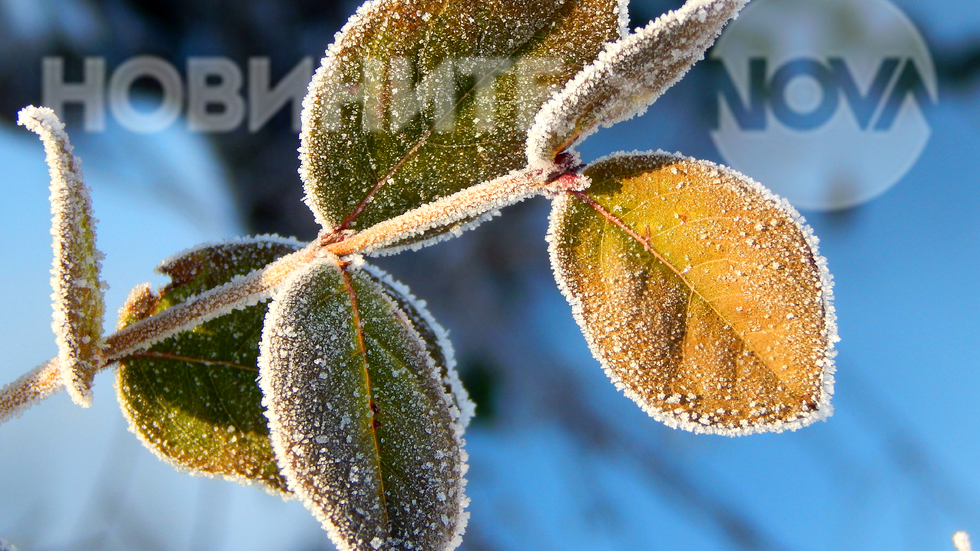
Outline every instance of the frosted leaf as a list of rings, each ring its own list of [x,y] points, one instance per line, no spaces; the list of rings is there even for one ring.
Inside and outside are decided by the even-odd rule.
[[[549,233],[550,251],[554,272],[592,351],[615,384],[652,416],[670,426],[692,431],[734,435],[799,428],[831,414],[834,345],[837,340],[831,278],[811,232],[793,208],[747,177],[712,163],[659,152],[617,156],[596,162],[584,172],[593,182],[587,191],[562,196],[555,200]]]
[[[29,106],[20,111],[17,123],[40,136],[45,148],[51,181],[52,243],[54,258],[51,274],[53,309],[52,327],[59,349],[58,364],[66,388],[74,403],[87,407],[92,403],[91,386],[95,371],[101,366],[102,330],[104,311],[103,289],[107,286],[100,279],[102,254],[96,248],[95,223],[88,189],[81,178],[80,159],[75,157],[63,124],[50,108]]]
[[[341,271],[338,259],[320,258],[290,277],[276,296],[266,319],[261,346],[260,380],[277,460],[292,489],[324,526],[339,549],[374,550],[412,549],[449,550],[458,546],[467,520],[465,486],[466,455],[454,400],[445,390],[443,374],[428,353],[428,344],[415,329],[410,317],[373,277],[351,266]]]
[[[608,44],[595,61],[581,72],[543,106],[528,134],[527,155],[531,166],[550,163],[555,155],[570,148],[595,131],[599,125],[609,126],[643,113],[661,94],[684,76],[691,66],[702,58],[728,21],[735,16],[748,0],[689,0],[679,9],[665,14],[643,28],[616,42]]]
[[[286,492],[286,484],[275,462],[257,380],[258,346],[268,302],[233,311],[120,360],[116,385],[119,401],[130,428],[144,444],[162,459],[181,470],[204,476],[218,476],[245,484],[256,484],[276,493]],[[121,327],[146,318],[267,264],[302,247],[301,243],[272,236],[244,238],[187,250],[164,261],[156,270],[170,277],[171,282],[156,294],[146,284],[133,289],[120,314]]]
[[[605,42],[619,38],[626,7],[617,0],[498,0],[479,2],[377,0],[366,3],[339,33],[314,77],[304,103],[300,174],[305,184],[306,200],[325,230],[363,229],[476,184],[497,178],[526,165],[524,150],[527,128],[542,103],[583,67],[593,61]]]
[[[957,551],[971,551],[972,549],[971,544],[968,533],[964,531],[960,531],[955,533],[953,537],[953,541]]]

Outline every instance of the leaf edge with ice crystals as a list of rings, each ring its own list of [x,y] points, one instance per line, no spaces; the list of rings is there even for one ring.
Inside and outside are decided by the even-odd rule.
[[[571,149],[597,130],[599,126],[608,127],[642,114],[668,89],[681,79],[713,43],[725,25],[750,0],[688,0],[681,8],[665,13],[644,27],[607,45],[594,62],[584,68],[541,108],[528,134],[526,155],[531,166],[547,165],[557,154]],[[690,31],[692,26],[696,36],[674,36],[679,32]],[[677,49],[676,44],[684,45],[685,49]]]

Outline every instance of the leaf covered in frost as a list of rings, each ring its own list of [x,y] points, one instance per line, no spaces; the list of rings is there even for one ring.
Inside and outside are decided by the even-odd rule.
[[[266,302],[231,312],[159,342],[147,350],[121,360],[117,375],[117,395],[131,430],[156,454],[179,469],[209,476],[219,476],[239,482],[257,484],[275,491],[286,492],[286,485],[275,462],[258,384],[257,357],[263,322],[268,306]],[[163,262],[158,270],[172,279],[156,296],[144,285],[133,290],[120,316],[120,324],[125,325],[160,312],[202,292],[228,282],[235,276],[246,274],[302,247],[300,243],[273,237],[258,237],[208,245],[182,253]]]
[[[541,104],[585,65],[592,62],[604,43],[620,36],[626,8],[616,0],[498,0],[479,2],[453,2],[446,0],[376,0],[365,4],[341,31],[313,79],[304,106],[301,157],[306,200],[326,230],[363,229],[460,190],[524,167],[526,130]]]
[[[616,385],[654,417],[668,425],[693,431],[733,435],[798,428],[829,415],[833,378],[833,345],[837,341],[829,272],[816,247],[816,239],[793,208],[751,180],[725,167],[659,152],[619,156],[598,162],[584,172],[593,181],[588,191],[565,195],[555,200],[549,235],[552,264],[558,281],[593,352]]]
[[[643,113],[664,91],[680,80],[693,64],[700,60],[729,20],[735,16],[749,0],[689,0],[679,9],[665,14],[641,29],[607,46],[594,63],[588,66],[542,107],[529,133],[527,156],[532,165],[551,162],[557,154],[571,147],[596,130],[599,125],[609,126]]]
[[[444,367],[437,366],[429,352],[429,344],[416,328],[421,317],[403,310],[404,303],[390,296],[391,287],[362,269],[340,269],[336,258],[321,258],[294,274],[277,294],[268,314],[261,347],[260,379],[277,459],[290,487],[322,523],[340,549],[373,550],[412,549],[438,551],[456,548],[467,521],[464,473],[467,469],[459,411],[444,379]]]
[[[100,278],[102,254],[96,247],[96,231],[89,190],[83,182],[79,159],[75,156],[63,125],[51,109],[29,106],[19,113],[18,123],[39,135],[44,145],[51,179],[52,243],[54,258],[51,274],[53,306],[53,327],[59,349],[58,365],[62,375],[62,381],[75,403],[88,407],[91,403],[91,383],[97,368],[101,366],[102,327],[104,312],[103,283]]]

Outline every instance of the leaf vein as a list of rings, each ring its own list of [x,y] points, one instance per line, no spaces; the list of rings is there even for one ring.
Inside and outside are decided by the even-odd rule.
[[[365,389],[369,404],[373,403],[369,365],[365,342],[365,334],[358,306],[357,294],[349,273],[341,268],[341,275],[351,303],[353,320],[357,337],[359,352],[364,371],[365,381]],[[372,422],[369,427],[375,448],[375,457],[377,461],[379,491],[384,525],[387,526],[389,522],[388,508],[385,495],[385,486],[381,461],[380,445],[377,432]]]
[[[692,294],[696,294],[728,327],[735,327],[715,306],[713,302],[705,297],[696,289],[694,284],[682,272],[655,249],[650,242],[619,218],[614,215],[585,192],[579,191],[567,191],[571,195],[582,201],[596,212],[612,225],[618,228],[639,244],[657,260],[663,264],[675,274],[689,289]],[[746,348],[758,357],[762,366],[776,378],[781,380],[777,372],[763,360],[763,357],[750,347],[748,342],[744,338],[744,334],[739,335]]]

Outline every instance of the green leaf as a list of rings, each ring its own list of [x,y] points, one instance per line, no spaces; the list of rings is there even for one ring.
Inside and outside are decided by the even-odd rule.
[[[219,476],[242,483],[258,484],[272,491],[286,492],[286,485],[275,462],[257,380],[257,358],[263,320],[268,308],[267,302],[231,312],[167,339],[142,352],[121,360],[117,375],[117,391],[120,404],[133,432],[156,454],[179,469],[210,476]],[[171,283],[155,296],[146,285],[133,290],[121,316],[121,327],[160,312],[193,296],[228,282],[236,276],[244,275],[302,247],[299,243],[272,237],[259,237],[206,246],[186,252],[165,261],[157,270],[171,278]]]
[[[51,280],[53,304],[53,327],[59,351],[57,360],[62,382],[75,403],[87,407],[92,401],[91,386],[95,372],[102,364],[101,351],[103,343],[102,330],[104,311],[103,283],[100,278],[102,254],[96,247],[96,231],[89,189],[83,182],[79,159],[75,157],[64,126],[50,108],[28,106],[19,113],[18,123],[39,135],[44,144],[51,181],[52,243],[54,254]]]
[[[549,236],[553,268],[558,281],[593,352],[615,384],[659,421],[688,430],[733,435],[798,428],[829,415],[833,380],[833,345],[837,341],[829,275],[814,238],[793,208],[747,178],[725,167],[659,152],[612,157],[584,171],[593,182],[589,190],[566,195],[555,200]]]
[[[442,197],[524,167],[526,130],[534,114],[549,95],[594,58],[605,42],[619,37],[625,7],[613,0],[550,0],[529,3],[524,0],[473,2],[379,0],[365,5],[341,32],[314,78],[304,105],[301,157],[306,200],[326,230],[364,229]]]
[[[608,127],[642,113],[664,92],[683,77],[693,64],[703,58],[705,51],[712,45],[726,23],[738,13],[749,0],[689,0],[680,9],[666,13],[643,28],[607,46],[595,62],[587,67],[546,103],[538,114],[529,134],[527,153],[532,165],[551,162],[556,155],[574,146],[596,130],[600,125]]]
[[[409,549],[448,550],[458,546],[469,515],[463,510],[469,501],[464,494],[466,462],[459,411],[445,385],[442,366],[436,365],[429,353],[429,344],[415,327],[420,318],[403,311],[401,302],[389,296],[390,288],[365,271],[351,268],[341,270],[337,259],[321,258],[294,274],[276,296],[268,314],[261,347],[261,380],[276,456],[292,490],[319,519],[340,549],[373,550]]]

